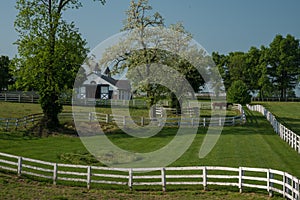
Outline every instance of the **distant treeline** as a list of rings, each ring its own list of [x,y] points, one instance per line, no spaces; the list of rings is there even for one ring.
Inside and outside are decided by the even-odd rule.
[[[259,98],[263,99],[267,97],[275,97],[283,99],[290,97],[295,97],[295,93],[294,90],[299,82],[300,64],[300,51],[299,40],[289,34],[287,36],[277,35],[273,40],[268,47],[262,46],[258,48],[252,46],[248,52],[232,52],[227,55],[222,55],[217,52],[212,53],[214,62],[215,62],[223,79],[226,91],[235,81],[241,80],[246,84],[249,90],[254,93],[257,93]]]

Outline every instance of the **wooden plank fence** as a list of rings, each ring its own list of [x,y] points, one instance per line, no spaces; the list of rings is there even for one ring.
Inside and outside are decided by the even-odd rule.
[[[105,99],[75,99],[77,100],[73,101],[74,104],[85,105],[107,106],[122,106],[141,107],[145,107],[147,106],[146,101],[137,99],[129,100],[125,100]],[[39,95],[35,93],[17,92],[5,92],[1,93],[0,91],[0,101],[8,102],[29,103],[38,103],[39,99]],[[66,98],[60,98],[60,100],[63,104],[67,105],[71,105],[72,103],[72,99],[73,98],[70,97]]]
[[[5,93],[0,93],[0,101],[11,102],[28,103],[38,103],[39,97],[37,94],[29,93],[15,92],[17,93],[9,92],[3,92]]]
[[[262,115],[266,117],[266,118],[271,124],[274,130],[280,137],[282,139],[288,143],[291,147],[292,148],[300,154],[300,135],[299,135],[286,127],[284,125],[277,121],[276,117],[263,106],[261,105],[247,105],[248,109],[252,111],[256,111],[261,113]]]
[[[275,102],[300,102],[300,98],[298,97],[293,98],[293,97],[286,98],[274,97],[268,97],[262,98],[256,97],[252,97],[251,99],[252,103],[254,101],[260,101]]]
[[[78,113],[63,113],[59,114],[59,118],[67,118],[79,120],[89,122],[95,122],[97,121],[103,123],[117,123],[118,125],[122,124],[124,126],[133,126],[137,125],[142,126],[148,125],[174,127],[184,126],[191,127],[195,127],[200,126],[204,127],[213,126],[233,126],[238,124],[242,124],[247,120],[244,113],[242,110],[242,114],[238,116],[228,117],[210,117],[204,118],[200,117],[184,117],[156,118],[138,117],[124,116],[112,114],[107,114],[96,112],[90,112],[86,113],[82,112]],[[8,130],[26,128],[39,120],[43,117],[43,114],[35,114],[17,118],[0,118],[0,129]]]
[[[34,114],[25,116],[20,118],[0,118],[0,129],[5,129],[3,130],[7,131],[11,129],[12,129],[16,130],[22,128],[26,128],[31,125],[39,121],[43,116],[44,115],[42,113]]]
[[[5,153],[0,153],[0,170],[15,172],[18,176],[27,175],[44,179],[52,180],[53,184],[68,182],[81,182],[85,184],[88,189],[97,184],[122,185],[127,186],[131,190],[140,186],[160,186],[164,192],[173,185],[187,185],[202,186],[205,191],[211,185],[237,187],[241,193],[246,188],[253,188],[265,190],[272,196],[274,192],[281,194],[285,198],[293,200],[300,200],[300,195],[299,188],[300,182],[298,178],[286,172],[272,169],[260,168],[238,167],[202,166],[180,167],[137,168],[113,168],[96,166],[78,165],[65,164],[48,162],[12,155]]]

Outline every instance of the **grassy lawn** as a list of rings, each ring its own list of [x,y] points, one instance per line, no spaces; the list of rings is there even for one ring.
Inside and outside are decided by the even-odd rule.
[[[33,114],[42,113],[42,110],[39,104],[23,103],[22,103],[0,102],[0,118],[19,118],[28,115]],[[133,116],[140,116],[149,117],[149,113],[148,109],[140,108],[130,108],[129,113]],[[96,107],[94,111],[107,114],[112,114],[111,108],[107,107]],[[201,108],[200,115],[200,116],[204,117],[206,116],[210,116],[211,111],[210,110],[205,108]],[[229,109],[226,113],[227,116],[235,116],[240,115],[238,111],[233,109]],[[63,112],[72,112],[72,106],[64,106],[63,108]],[[121,111],[125,109],[120,108],[116,108],[116,112],[117,111],[123,112]],[[219,110],[220,114],[225,114],[225,111]]]
[[[171,164],[171,166],[226,166],[237,167],[241,166],[250,167],[272,168],[288,172],[300,178],[300,155],[292,149],[274,133],[272,128],[262,115],[258,113],[250,111],[246,109],[247,119],[247,124],[240,126],[224,127],[221,136],[213,150],[203,159],[198,158],[198,153],[206,133],[206,128],[199,128],[198,133],[189,149],[178,160]],[[42,190],[40,199],[48,199],[49,196],[59,199],[73,199],[74,195],[83,199],[90,199],[102,197],[105,199],[203,199],[268,199],[265,192],[263,195],[254,195],[250,193],[240,195],[236,192],[212,191],[205,192],[197,190],[187,191],[174,191],[164,194],[157,192],[139,192],[99,190],[95,190],[87,191],[83,188],[46,185],[48,183],[38,183],[16,178],[11,179],[4,174],[0,174],[0,185],[1,189],[0,199],[14,198],[8,195],[14,195],[18,197],[33,198]],[[2,131],[0,134],[0,152],[8,153],[21,156],[54,162],[78,164],[78,160],[73,158],[68,160],[64,159],[66,154],[71,155],[86,156],[88,153],[78,137],[74,135],[67,135],[59,134],[42,138],[30,136],[25,131],[11,132],[6,132]],[[150,138],[137,138],[129,136],[118,130],[111,133],[107,133],[107,137],[115,144],[121,148],[137,152],[150,152],[158,149],[169,143],[177,132],[177,128],[164,128],[160,133]],[[40,105],[32,104],[10,104],[18,108],[14,115],[35,113]],[[1,118],[6,112],[4,106],[9,107],[7,103],[1,104],[0,111]],[[20,192],[15,194],[11,192],[12,188],[25,188]],[[148,112],[138,109],[132,112],[140,115]],[[109,112],[108,108],[96,108],[104,112]],[[32,194],[25,189],[32,189]],[[70,111],[70,107],[63,108]],[[14,111],[11,107],[9,113]],[[295,121],[300,118],[294,117]],[[101,165],[99,162],[93,164]],[[91,164],[89,163],[79,163],[82,164]],[[1,195],[7,195],[2,198]]]
[[[84,199],[103,199],[126,200],[142,199],[145,200],[180,200],[184,199],[193,200],[199,200],[203,199],[216,200],[265,200],[269,199],[267,194],[253,193],[252,192],[239,194],[238,192],[213,190],[209,191],[204,191],[200,190],[194,191],[173,191],[164,193],[155,191],[140,191],[108,190],[94,189],[88,190],[83,187],[71,187],[59,185],[57,187],[47,183],[32,181],[28,179],[24,179],[13,176],[0,173],[0,186],[1,190],[0,195],[0,199],[30,199],[51,200]],[[272,198],[274,200],[284,199],[277,196]]]
[[[247,124],[242,126],[224,127],[220,138],[213,150],[203,159],[198,158],[199,150],[205,136],[206,128],[199,128],[198,132],[192,144],[182,157],[172,164],[172,166],[182,166],[213,165],[239,167],[239,166],[258,167],[272,168],[289,172],[296,176],[300,177],[300,173],[299,169],[300,163],[300,155],[292,149],[274,133],[268,122],[258,113],[253,113],[247,110]],[[61,155],[66,153],[75,154],[86,154],[87,151],[81,142],[79,138],[75,136],[59,135],[50,136],[46,138],[42,138],[26,136],[26,132],[1,132],[0,137],[0,151],[17,155],[54,162],[67,162],[61,159]],[[121,148],[137,152],[151,152],[164,146],[172,140],[177,131],[177,128],[166,128],[158,134],[150,138],[135,138],[123,133],[119,131],[114,132],[107,135],[110,140]]]
[[[22,117],[27,115],[41,113],[42,111],[39,104],[31,104],[19,103],[1,102],[0,103],[0,118],[17,118]]]
[[[300,102],[258,102],[258,104],[261,104],[267,108],[265,109],[267,109],[275,115],[278,120],[288,128],[292,130],[298,134],[299,136],[300,134]]]

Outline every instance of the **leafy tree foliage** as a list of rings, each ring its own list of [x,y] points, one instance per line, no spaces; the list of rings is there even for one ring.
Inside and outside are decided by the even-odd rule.
[[[76,73],[87,54],[86,41],[81,36],[73,22],[69,23],[62,18],[62,13],[69,9],[79,9],[82,5],[80,0],[17,0],[16,7],[19,12],[15,21],[15,28],[19,35],[19,39],[17,41],[19,57],[14,60],[14,69],[17,80],[16,87],[24,89],[33,89],[37,90],[40,96],[40,103],[44,113],[44,117],[40,123],[41,127],[45,127],[50,130],[55,128],[59,125],[58,116],[62,109],[62,105],[59,101],[59,97],[64,90],[72,87]],[[106,2],[103,0],[98,0],[102,3]]]
[[[160,28],[165,27],[164,20],[160,14],[152,12],[152,7],[148,4],[148,0],[140,0],[136,1],[132,0],[128,11],[126,12],[127,18],[124,22],[124,26],[122,30],[127,31],[133,35],[130,37],[126,38],[126,41],[122,41],[107,49],[100,62],[101,66],[113,65],[113,72],[116,73],[122,72],[128,69],[127,78],[133,77],[130,73],[130,71],[138,66],[145,65],[146,71],[145,76],[140,76],[136,82],[140,84],[134,85],[134,89],[141,92],[146,92],[149,100],[148,105],[151,106],[155,104],[161,99],[167,96],[171,96],[172,101],[177,101],[171,91],[167,88],[159,84],[155,84],[150,82],[147,77],[155,67],[159,64],[165,65],[171,67],[181,74],[184,75],[194,90],[198,91],[200,85],[204,84],[204,81],[202,77],[195,66],[188,62],[188,59],[182,58],[175,52],[189,51],[189,54],[197,55],[201,60],[203,58],[201,65],[206,55],[195,48],[190,48],[188,51],[188,46],[192,38],[191,34],[186,31],[181,23],[171,25],[168,30],[164,29],[164,31],[160,32],[156,29],[149,29],[152,27]],[[142,73],[134,72],[134,76]],[[174,102],[174,105],[178,105],[178,102]],[[181,87],[185,87],[182,83]],[[136,48],[131,48],[135,45]]]
[[[228,89],[227,94],[227,98],[228,102],[234,103],[238,103],[244,105],[251,102],[251,96],[249,92],[249,90],[246,84],[241,80],[236,80],[238,81],[234,81],[230,87]]]
[[[278,91],[280,91],[280,98],[288,98],[288,91],[292,89],[296,86],[298,80],[298,76],[300,71],[300,50],[299,41],[292,36],[288,34],[285,38],[281,35],[277,35],[271,43],[270,46],[266,52],[266,59],[268,63],[268,73],[270,76],[272,82]]]
[[[10,60],[8,56],[1,56],[0,59],[0,91],[4,90],[2,89],[7,89],[9,84],[12,82],[12,76],[11,76],[9,68]]]
[[[213,58],[220,71],[225,86],[227,90],[234,81],[241,80],[246,84],[249,90],[253,92],[258,91],[261,98],[267,97],[278,96],[282,98],[286,98],[290,95],[292,90],[296,85],[299,80],[300,58],[300,51],[299,40],[288,34],[285,39],[282,35],[277,35],[268,47],[263,46],[259,49],[255,47],[251,47],[249,51],[245,53],[243,52],[232,52],[227,55],[220,55],[214,51]]]

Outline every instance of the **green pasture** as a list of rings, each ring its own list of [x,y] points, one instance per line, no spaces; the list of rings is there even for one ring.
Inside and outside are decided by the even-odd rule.
[[[275,115],[278,120],[288,128],[292,130],[298,134],[299,136],[300,132],[300,102],[258,102],[261,104],[267,109]]]
[[[60,185],[55,186],[48,183],[32,181],[29,179],[25,179],[10,175],[0,173],[0,186],[1,190],[0,195],[0,199],[28,199],[51,200],[84,199],[103,199],[126,200],[142,199],[145,200],[180,200],[184,199],[193,200],[221,200],[265,200],[269,199],[267,194],[257,193],[245,193],[239,194],[238,192],[213,190],[207,191],[200,190],[194,191],[170,191],[165,193],[158,191],[148,191],[110,190],[94,189],[88,190],[84,187],[72,187]],[[274,200],[284,199],[277,196],[272,198]]]
[[[221,135],[217,143],[209,154],[204,158],[200,159],[198,155],[201,145],[207,132],[207,128],[198,128],[197,134],[193,142],[186,152],[170,166],[225,166],[236,167],[243,166],[248,167],[271,168],[288,172],[300,178],[300,155],[276,135],[270,125],[261,114],[245,109],[247,120],[246,124],[237,126],[224,127]],[[60,133],[46,137],[36,137],[31,135],[25,130],[20,131],[9,131],[11,132],[0,131],[0,152],[53,162],[78,164],[97,165],[102,165],[92,156],[88,152],[77,135],[63,134]],[[165,128],[160,132],[151,138],[138,138],[130,136],[117,129],[105,134],[116,145],[125,150],[143,153],[144,152],[150,152],[159,149],[169,143],[173,139],[177,132],[177,128]],[[214,199],[267,199],[267,196],[254,195],[248,194],[243,195],[227,192],[225,193],[214,191],[212,196],[210,192],[188,193],[182,191],[178,193],[174,191],[175,196],[169,197],[169,192],[166,196],[162,196],[165,199],[173,199],[187,197],[190,199]],[[15,117],[39,112],[39,105],[33,104],[1,103],[0,110],[0,117],[7,117],[9,112]],[[122,192],[123,199],[135,199],[142,198],[140,194]],[[130,114],[138,116],[148,115],[148,111],[143,109],[132,109]],[[96,190],[87,192],[89,193],[94,192],[98,195],[104,195],[103,198],[115,198],[111,196],[119,191],[107,192],[99,194]],[[0,174],[0,186],[8,182],[5,178],[6,175]],[[98,112],[110,113],[110,108],[97,108]],[[69,197],[76,193],[71,190],[65,194]],[[159,199],[161,196],[149,191],[155,198]],[[64,111],[71,111],[71,106],[65,106]],[[57,196],[62,197],[61,191],[58,187],[57,192]],[[18,182],[16,182],[16,187],[20,187]],[[294,114],[295,122],[298,118]],[[9,191],[9,186],[4,188]],[[66,190],[70,189],[60,186]],[[236,112],[232,111],[232,116]],[[81,188],[77,190],[85,190]]]
[[[23,103],[1,102],[0,103],[0,118],[19,118],[28,115],[33,114],[42,113],[42,109],[41,109],[39,104]],[[149,110],[144,108],[129,108],[129,112],[131,116],[140,116],[149,117]],[[111,114],[112,112],[111,108],[109,107],[95,107],[95,110],[94,108],[90,108],[87,110],[94,110],[94,111],[106,114]],[[217,111],[216,114],[218,114],[230,116],[235,116],[239,114],[237,110],[231,109],[230,109],[226,111],[222,110]],[[200,116],[203,117],[210,116],[211,112],[212,111],[206,107],[210,107],[208,106],[204,106],[204,107],[200,105]],[[63,108],[63,112],[72,112],[72,106],[64,106]],[[121,107],[117,107],[113,109],[117,110],[116,111],[120,110],[121,112],[125,109]],[[208,104],[210,103],[206,103],[204,104]]]
[[[205,158],[201,159],[197,156],[207,130],[206,128],[199,128],[198,133],[189,149],[183,155],[183,156],[173,163],[172,166],[184,166],[213,165],[239,167],[239,166],[272,168],[280,170],[286,171],[300,177],[300,171],[298,170],[300,165],[300,157],[298,153],[293,150],[273,132],[272,128],[266,120],[258,113],[246,110],[247,117],[247,121],[246,125],[228,127],[224,127],[219,140],[214,148]],[[33,137],[25,131],[13,132],[8,132],[2,131],[0,134],[0,151],[7,153],[54,162],[65,162],[78,163],[81,159],[76,159],[76,155],[85,157],[89,154],[81,142],[80,138],[75,135],[70,135],[58,134],[47,137]],[[115,130],[105,135],[116,145],[126,150],[143,153],[144,152],[150,152],[158,149],[169,143],[173,138],[177,132],[177,128],[164,128],[161,132],[154,136],[149,138],[139,138],[131,137],[119,130]],[[33,104],[13,104],[13,106],[28,110],[37,105]],[[68,106],[64,109],[71,109]],[[95,163],[97,166],[102,164]]]

